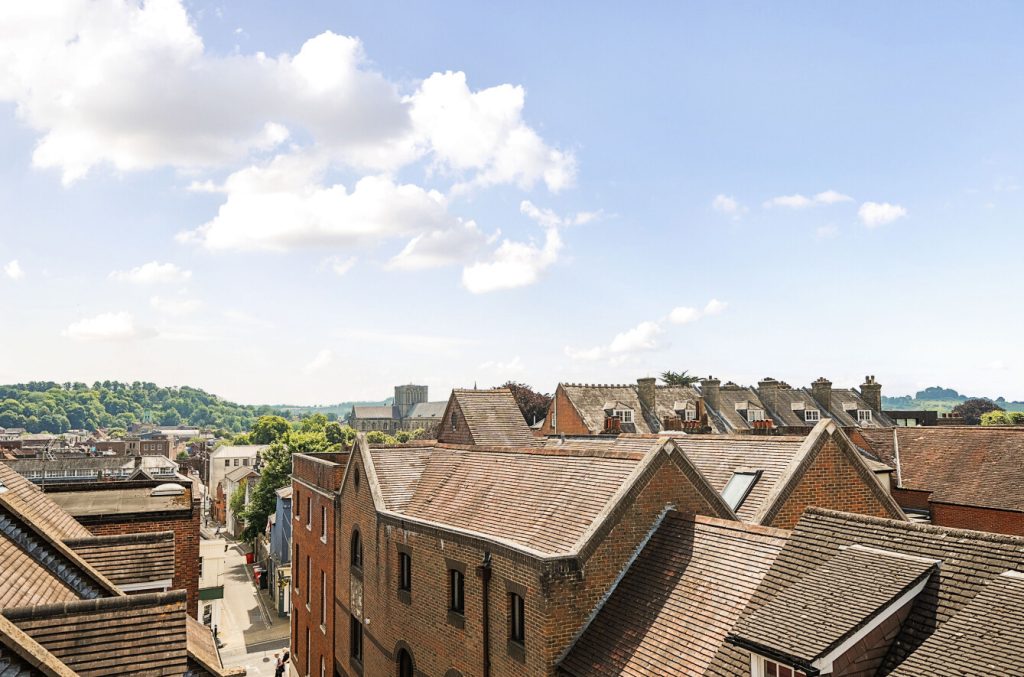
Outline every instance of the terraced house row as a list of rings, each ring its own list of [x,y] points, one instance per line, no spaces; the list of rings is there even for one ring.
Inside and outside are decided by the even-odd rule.
[[[704,675],[843,675],[1024,674],[1020,624],[1024,619],[1024,539],[911,523],[894,497],[893,469],[856,444],[832,418],[822,418],[803,436],[644,434],[540,438],[532,436],[508,391],[455,390],[448,402],[436,441],[377,449],[360,438],[349,455],[295,458],[296,532],[306,531],[305,542],[296,537],[291,670],[298,675]]]

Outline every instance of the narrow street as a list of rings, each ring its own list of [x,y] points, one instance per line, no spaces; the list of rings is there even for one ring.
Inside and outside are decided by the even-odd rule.
[[[225,555],[224,572],[224,596],[221,609],[221,621],[218,636],[223,645],[220,650],[225,667],[245,667],[250,677],[274,677],[274,654],[282,652],[287,648],[289,641],[289,619],[278,617],[266,596],[259,594],[251,579],[244,555],[234,541],[227,541],[228,547]],[[212,540],[224,543],[223,537]]]

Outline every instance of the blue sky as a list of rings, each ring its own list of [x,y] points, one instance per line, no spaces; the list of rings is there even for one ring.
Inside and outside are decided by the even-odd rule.
[[[677,368],[748,383],[769,375],[802,385],[821,375],[848,386],[873,373],[891,395],[941,383],[964,391],[1024,399],[1019,231],[1024,210],[1024,9],[1011,3],[663,3],[638,9],[617,3],[459,3],[69,2],[0,10],[0,297],[7,331],[0,333],[0,381],[125,379],[196,385],[238,401],[312,403],[385,396],[395,382],[427,382],[437,397],[452,386],[493,385],[512,378],[550,391],[558,381],[618,382]]]

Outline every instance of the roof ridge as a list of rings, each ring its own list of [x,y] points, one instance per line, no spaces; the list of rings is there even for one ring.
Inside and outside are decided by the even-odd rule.
[[[831,518],[840,518],[844,520],[880,526],[889,526],[911,531],[941,535],[953,535],[977,540],[1016,545],[1024,547],[1024,536],[1019,536],[928,524],[878,517],[856,513],[849,513],[815,506],[811,506],[805,509],[805,513],[813,514]]]
[[[692,522],[720,528],[726,530],[746,532],[788,540],[793,530],[735,520],[731,520],[710,516],[696,514],[688,515],[677,513],[677,518]]]
[[[65,545],[73,548],[85,545],[102,544],[133,543],[140,543],[157,542],[169,539],[173,541],[174,537],[174,532],[169,530],[156,532],[101,535],[64,539]]]
[[[166,592],[161,592],[133,595],[124,595],[41,605],[7,608],[0,611],[4,617],[13,622],[21,620],[44,618],[61,615],[97,611],[154,607],[186,601],[187,595],[186,590],[173,590]]]

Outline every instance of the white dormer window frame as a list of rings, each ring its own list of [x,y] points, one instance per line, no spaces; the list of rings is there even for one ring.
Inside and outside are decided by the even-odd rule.
[[[857,419],[859,423],[864,423],[872,421],[872,411],[869,409],[857,409]]]
[[[804,418],[805,422],[818,422],[820,419],[820,410],[816,409],[804,409]]]
[[[751,677],[806,677],[805,673],[783,664],[763,657],[756,654],[751,654],[750,673]]]
[[[765,411],[762,409],[752,407],[747,409],[746,415],[746,419],[748,423],[766,420]]]
[[[619,418],[622,423],[633,423],[633,411],[629,409],[616,409],[613,413],[614,417]]]
[[[686,421],[692,421],[697,420],[697,411],[695,407],[687,407],[682,414],[684,414],[683,419]]]

